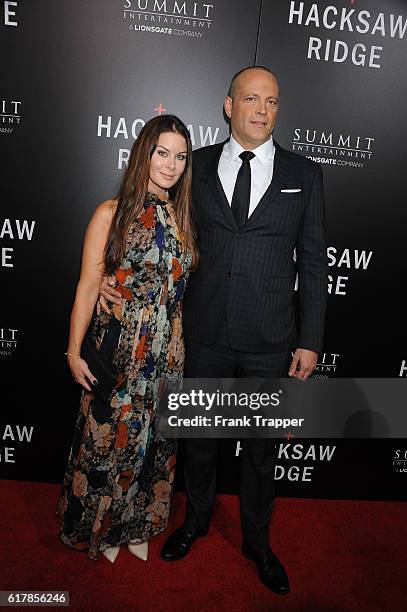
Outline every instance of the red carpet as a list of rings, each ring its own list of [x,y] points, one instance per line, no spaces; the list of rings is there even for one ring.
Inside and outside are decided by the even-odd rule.
[[[150,542],[150,556],[148,562],[143,562],[134,557],[124,548],[113,566],[102,557],[97,562],[88,560],[87,555],[66,549],[58,539],[54,509],[59,487],[55,485],[12,481],[0,481],[0,509],[2,520],[0,590],[70,590],[70,610],[167,612],[172,611],[226,611],[259,612],[268,610],[313,611],[403,611],[407,609],[407,505],[403,503],[278,499],[275,507],[272,530],[273,547],[284,563],[290,577],[292,593],[282,598],[270,592],[258,581],[254,565],[240,554],[240,543],[238,499],[234,496],[221,496],[216,507],[209,536],[197,542],[187,559],[170,564],[160,560],[159,551],[167,534],[163,534]],[[185,501],[183,494],[177,494],[174,499],[170,530],[182,520]]]

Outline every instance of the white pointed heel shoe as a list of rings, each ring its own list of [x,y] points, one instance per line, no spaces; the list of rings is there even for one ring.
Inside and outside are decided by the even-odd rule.
[[[120,550],[120,546],[115,546],[117,547],[110,547],[103,551],[102,554],[112,563],[114,563],[118,555]]]
[[[144,561],[147,561],[148,557],[148,542],[136,543],[138,542],[131,542],[128,544],[128,548],[131,554],[135,555],[135,556]]]

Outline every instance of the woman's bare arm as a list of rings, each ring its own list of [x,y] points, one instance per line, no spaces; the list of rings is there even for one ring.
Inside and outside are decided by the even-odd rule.
[[[104,271],[103,263],[105,246],[116,204],[112,199],[98,206],[89,223],[85,236],[83,248],[80,278],[77,288],[75,299],[71,314],[69,342],[67,351],[68,355],[68,361],[73,377],[88,390],[91,390],[87,378],[92,384],[96,379],[89,370],[85,361],[80,358],[81,345],[90,322],[95,305],[99,295],[99,290]]]

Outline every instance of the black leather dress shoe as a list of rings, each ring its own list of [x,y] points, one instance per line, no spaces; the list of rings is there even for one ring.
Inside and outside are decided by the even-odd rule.
[[[259,577],[263,584],[275,593],[280,595],[289,593],[289,582],[287,574],[284,568],[278,559],[274,554],[270,548],[263,549],[259,551],[255,551],[247,542],[243,541],[242,546],[242,552],[247,558],[251,559],[256,563]]]
[[[192,545],[197,538],[205,536],[208,532],[208,528],[204,529],[196,529],[188,527],[185,523],[175,531],[175,532],[168,537],[161,551],[160,558],[166,561],[175,561],[184,558],[189,552]]]

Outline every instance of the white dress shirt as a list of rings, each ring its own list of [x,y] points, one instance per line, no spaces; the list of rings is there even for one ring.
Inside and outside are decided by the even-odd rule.
[[[251,151],[256,155],[250,162],[251,172],[251,183],[250,204],[248,216],[252,214],[270,184],[273,174],[275,148],[272,136],[270,139],[258,147]],[[238,171],[243,161],[238,157],[244,150],[240,144],[230,135],[230,140],[225,143],[219,162],[218,169],[218,174],[225,194],[230,205],[231,205],[234,188],[236,182]]]

